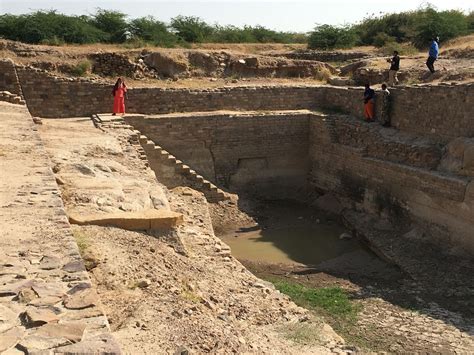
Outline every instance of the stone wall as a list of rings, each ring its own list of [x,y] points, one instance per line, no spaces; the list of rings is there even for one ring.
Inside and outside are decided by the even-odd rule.
[[[66,214],[57,182],[51,169],[52,165],[35,125],[25,107],[0,102],[0,141],[8,143],[8,149],[2,149],[2,169],[0,183],[2,194],[2,212],[0,218],[2,229],[0,241],[0,269],[1,273],[0,296],[0,353],[47,354],[57,353],[66,354],[105,353],[118,355],[122,352],[111,334],[108,321],[102,309],[99,297],[86,269]]]
[[[0,59],[0,91],[7,91],[13,94],[21,96],[21,90],[15,70],[15,66],[13,61],[9,59]]]
[[[442,155],[442,148],[438,141],[425,137],[421,137],[411,133],[400,132],[394,128],[385,128],[378,124],[371,124],[361,120],[356,120],[349,116],[341,115],[331,115],[334,125],[334,131],[338,143],[355,148],[361,148],[367,156],[381,159],[416,167],[435,169],[439,165]]]
[[[245,192],[272,198],[307,197],[310,189],[334,193],[353,202],[358,209],[382,215],[407,225],[414,221],[428,227],[432,236],[449,245],[460,245],[474,252],[474,234],[471,227],[474,222],[474,185],[469,178],[436,170],[440,162],[441,147],[433,140],[367,123],[339,114],[317,114],[303,110],[260,113],[209,114],[205,113],[147,116],[131,116],[125,120],[193,169],[199,174],[232,192]]]
[[[294,197],[305,189],[309,163],[307,155],[308,147],[308,125],[309,111],[295,112],[256,114],[226,114],[174,115],[147,117],[134,116],[125,118],[127,122],[189,166],[204,177],[232,191],[247,192],[259,195],[275,197]]]
[[[303,50],[297,50],[291,53],[273,54],[275,56],[280,56],[291,59],[296,59],[317,61],[328,62],[342,62],[350,60],[366,58],[370,56],[366,53],[362,52],[351,52],[329,51]]]
[[[89,57],[93,63],[92,68],[92,72],[100,75],[107,76],[118,76],[122,75],[130,77],[143,77],[143,69],[138,65],[132,62],[126,55],[115,53],[104,52],[100,52],[89,55]]]
[[[412,166],[402,163],[395,163],[382,158],[375,158],[368,155],[366,149],[336,142],[332,126],[328,121],[313,117],[310,121],[310,130],[309,153],[312,164],[309,183],[317,190],[328,191],[351,200],[356,208],[374,213],[381,214],[398,221],[399,225],[405,224],[409,227],[410,220],[420,222],[430,230],[430,235],[445,244],[461,246],[474,254],[474,232],[472,228],[474,221],[474,183],[468,178]]]
[[[282,110],[305,109],[331,109],[361,118],[363,111],[362,88],[347,88],[324,86],[295,85],[291,86],[226,87],[210,89],[172,89],[150,88],[130,88],[126,112],[148,114],[224,110]],[[430,135],[444,142],[459,136],[470,137],[474,136],[474,84],[442,86],[399,87],[392,89],[392,124],[403,131]],[[62,117],[83,116],[101,112],[110,112],[112,107],[111,84],[98,83],[83,79],[56,78],[40,71],[35,71],[30,68],[19,68],[18,73],[28,106],[33,115],[45,117]]]

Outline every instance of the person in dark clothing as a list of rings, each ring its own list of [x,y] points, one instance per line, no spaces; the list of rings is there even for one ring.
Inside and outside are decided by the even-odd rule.
[[[426,64],[431,73],[435,73],[434,63],[437,59],[439,54],[439,38],[438,37],[434,38],[433,37],[430,47],[429,52],[429,56],[427,61]]]
[[[375,100],[375,92],[374,90],[370,88],[370,84],[366,84],[365,86],[364,97],[363,102],[364,100],[364,114],[367,122],[372,122],[375,116],[374,112]]]
[[[398,82],[397,74],[400,68],[400,59],[398,51],[394,51],[392,59],[387,59],[387,61],[391,63],[391,65],[389,71],[389,78],[388,82],[390,86],[393,86],[399,83]]]

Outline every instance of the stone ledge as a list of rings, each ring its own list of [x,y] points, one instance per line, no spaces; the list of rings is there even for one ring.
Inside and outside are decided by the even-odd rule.
[[[163,209],[152,209],[143,211],[105,214],[82,215],[74,214],[68,214],[70,223],[80,225],[88,225],[111,226],[129,230],[144,230],[167,229],[174,227],[182,223],[183,217],[181,213],[171,211]]]

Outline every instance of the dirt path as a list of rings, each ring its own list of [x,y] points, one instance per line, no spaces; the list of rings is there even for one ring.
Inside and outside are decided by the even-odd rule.
[[[53,349],[67,353],[81,353],[100,349],[117,355],[120,351],[110,334],[107,320],[102,311],[99,300],[85,270],[65,214],[59,191],[50,167],[50,162],[40,138],[26,107],[0,102],[0,290],[0,354],[52,353]]]

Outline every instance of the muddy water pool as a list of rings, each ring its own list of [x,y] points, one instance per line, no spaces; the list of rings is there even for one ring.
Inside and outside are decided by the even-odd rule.
[[[233,256],[240,260],[277,264],[297,264],[314,265],[363,249],[356,239],[340,239],[341,233],[347,233],[346,229],[335,221],[325,217],[312,208],[300,203],[289,201],[267,201],[258,208],[257,215],[258,225],[242,227],[227,232],[220,236],[223,241],[230,246]]]

